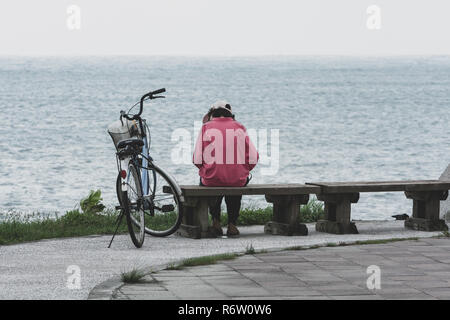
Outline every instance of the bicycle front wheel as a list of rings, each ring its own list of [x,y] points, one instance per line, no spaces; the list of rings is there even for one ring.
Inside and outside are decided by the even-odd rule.
[[[145,211],[146,215],[146,223],[145,232],[153,236],[160,237],[164,237],[173,234],[180,226],[182,219],[181,201],[174,182],[163,170],[156,166],[154,164],[148,168],[149,174],[149,184],[148,207]]]
[[[128,228],[133,244],[138,248],[142,247],[145,236],[145,214],[143,208],[143,197],[140,177],[139,172],[134,164],[130,162],[127,174],[127,191],[122,192],[121,200],[121,204],[125,214]]]

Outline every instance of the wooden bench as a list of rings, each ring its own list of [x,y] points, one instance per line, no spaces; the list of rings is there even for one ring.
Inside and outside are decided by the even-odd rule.
[[[301,204],[307,204],[309,198],[309,194],[315,194],[320,192],[321,188],[318,186],[299,184],[253,184],[243,187],[207,187],[195,185],[184,185],[180,186],[184,200],[183,205],[183,220],[178,232],[179,235],[191,238],[203,238],[212,236],[209,225],[208,214],[208,200],[212,197],[223,195],[265,195],[266,200],[273,204],[273,220],[266,224],[264,229],[266,233],[282,235],[307,235],[308,232],[306,226],[298,222],[298,215]]]
[[[325,220],[321,220],[316,223],[316,231],[338,234],[353,234],[358,233],[356,226],[350,219],[351,211],[351,203],[359,202],[359,192],[391,192],[400,191],[405,193],[406,197],[413,200],[413,209],[412,216],[405,221],[405,227],[416,230],[431,231],[442,231],[449,230],[444,220],[439,220],[439,215],[440,201],[447,199],[450,186],[450,181],[430,180],[422,180],[418,181],[391,181],[369,182],[312,182],[306,184],[321,187],[321,192],[317,194],[318,199],[325,202]]]

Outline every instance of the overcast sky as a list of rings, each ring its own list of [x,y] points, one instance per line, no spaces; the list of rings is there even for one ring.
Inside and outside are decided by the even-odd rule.
[[[338,54],[348,55],[450,54],[450,0],[312,0],[308,1],[292,0],[122,0],[0,0],[0,55],[24,54],[29,55],[89,54],[200,55]],[[379,19],[368,21],[373,28],[379,22],[380,29],[368,29],[367,19],[378,19],[366,11],[370,5],[376,5],[380,10]],[[76,11],[67,10],[73,5],[80,9],[78,21]]]

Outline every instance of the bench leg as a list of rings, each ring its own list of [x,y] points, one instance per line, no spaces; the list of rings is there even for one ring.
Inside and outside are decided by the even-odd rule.
[[[309,195],[265,195],[267,202],[273,203],[273,220],[266,223],[264,230],[267,234],[292,236],[293,235],[307,235],[308,231],[305,224],[299,223],[298,218],[300,207],[300,205],[308,203]]]
[[[208,208],[208,198],[204,197],[196,199],[188,199],[183,205],[184,210],[183,215],[182,223],[177,231],[177,234],[184,237],[196,239],[205,238],[211,238],[212,235],[209,229]]]
[[[359,193],[350,193],[348,194],[321,194],[317,196],[318,200],[325,201],[324,211],[325,215],[325,220],[319,220],[316,224],[316,231],[337,234],[358,234],[358,231],[354,222],[350,221],[351,213],[351,203],[356,203],[359,199]]]
[[[448,196],[448,191],[415,192],[409,192],[405,192],[406,197],[413,200],[413,212],[411,217],[405,221],[405,227],[413,230],[430,231],[447,231],[448,227],[443,219],[439,219],[440,205],[440,200],[446,200]]]

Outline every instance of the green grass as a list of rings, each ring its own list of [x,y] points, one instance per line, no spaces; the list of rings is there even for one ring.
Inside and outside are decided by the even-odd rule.
[[[51,238],[59,238],[91,235],[98,234],[112,234],[114,231],[114,223],[117,217],[117,213],[112,210],[105,210],[101,214],[95,213],[82,213],[78,210],[72,210],[62,216],[48,217],[43,218],[10,216],[0,223],[0,245],[12,244]],[[118,231],[122,233],[127,232],[126,225],[123,223]]]
[[[385,244],[393,242],[404,241],[416,241],[420,239],[417,237],[410,237],[408,238],[393,238],[385,239],[367,240],[357,241],[349,243],[342,242],[336,243],[326,243],[322,245],[301,246],[297,246],[289,247],[283,250],[304,250],[315,249],[323,247],[334,247],[343,246],[362,245],[381,244]]]
[[[108,209],[101,203],[102,199],[100,190],[91,190],[88,196],[82,199],[79,204],[79,209],[75,209],[67,212],[61,216],[55,215],[54,217],[41,215],[37,213],[25,216],[15,213],[11,213],[7,214],[4,220],[0,222],[0,245],[12,244],[51,238],[59,238],[81,236],[97,234],[113,234],[115,227],[115,223],[118,213],[114,210]],[[126,225],[123,223],[118,231],[121,233],[127,232]]]
[[[338,243],[326,243],[325,246],[328,247],[335,247],[339,245]]]
[[[180,270],[186,267],[189,267],[215,264],[217,261],[224,260],[234,259],[242,255],[241,254],[235,253],[226,253],[224,254],[198,257],[186,259],[179,264],[172,263],[166,266],[165,270]],[[331,242],[320,245],[319,244],[307,246],[296,246],[285,248],[280,251],[303,250],[307,250],[328,247],[348,246],[355,245],[385,244],[387,243],[401,241],[415,241],[420,239],[417,237],[410,237],[408,238],[396,238],[373,240],[369,240],[357,241],[350,243],[346,243],[342,242],[336,243]],[[251,244],[247,246],[244,254],[256,254],[267,253],[269,250],[260,250],[256,251],[251,242]]]
[[[316,198],[312,198],[306,205],[302,205],[300,211],[299,218],[301,222],[306,223],[315,222],[321,219],[323,219],[324,215],[324,209],[323,202],[318,201]]]
[[[222,260],[229,260],[234,259],[242,255],[238,253],[223,253],[225,254],[212,255],[185,259],[181,263],[177,264],[175,263],[171,263],[166,266],[165,270],[180,270],[186,267],[189,267],[205,265],[210,265]],[[256,251],[252,244],[246,246],[246,250],[244,254],[254,254],[267,253],[269,250],[260,250]]]
[[[37,214],[25,217],[12,213],[8,214],[4,220],[0,222],[0,245],[8,245],[45,239],[97,235],[112,234],[115,229],[115,222],[119,213],[112,209],[105,209],[98,211],[102,206],[100,202],[101,198],[98,192],[91,191],[90,195],[82,200],[82,210],[76,209],[67,212],[63,215],[50,217]],[[264,208],[242,208],[238,222],[238,226],[258,225],[262,225],[271,220],[273,213],[272,206]],[[323,209],[321,203],[314,199],[300,209],[299,217],[302,222],[310,222],[317,221],[323,213]],[[146,225],[156,229],[163,229],[174,224],[176,217],[175,213],[170,213],[163,215],[157,215],[151,219],[147,219]],[[128,232],[124,218],[118,232],[119,234]],[[225,212],[221,222],[225,225],[227,220]]]
[[[318,245],[311,245],[309,246],[295,246],[286,248],[285,250],[292,250],[296,251],[299,250],[303,250],[316,249],[324,246]]]
[[[165,269],[166,270],[179,270],[183,268],[179,265],[174,263],[170,263]]]
[[[61,216],[48,217],[42,218],[38,216],[22,217],[15,215],[8,216],[4,221],[0,222],[0,245],[13,244],[44,239],[94,235],[113,234],[115,227],[115,223],[118,216],[119,212],[111,209],[105,209],[101,213],[81,212],[77,209],[66,212],[67,213]],[[156,229],[163,229],[174,224],[176,218],[175,214],[168,214],[166,215],[159,215],[147,220],[146,225]],[[121,225],[118,230],[118,234],[128,233],[128,231],[125,217],[123,217]]]
[[[361,245],[380,244],[385,244],[393,242],[404,241],[416,241],[420,239],[417,237],[410,237],[408,238],[397,238],[385,239],[373,240],[357,241],[353,244],[357,245]],[[341,246],[346,244],[340,244]]]
[[[133,268],[133,269],[127,272],[122,272],[121,277],[122,282],[127,283],[140,283],[144,282],[145,272],[137,268]]]
[[[245,253],[248,254],[255,254],[256,252],[255,248],[253,247],[252,243],[249,245],[247,245]]]
[[[177,270],[181,269],[185,267],[189,267],[214,264],[218,261],[221,260],[228,260],[235,259],[240,254],[232,253],[224,253],[226,254],[222,254],[206,256],[190,258],[184,260],[178,265],[171,269],[173,270]]]
[[[268,253],[269,251],[266,249],[262,249],[256,250],[253,246],[252,244],[246,246],[245,254],[255,255],[258,254]]]

